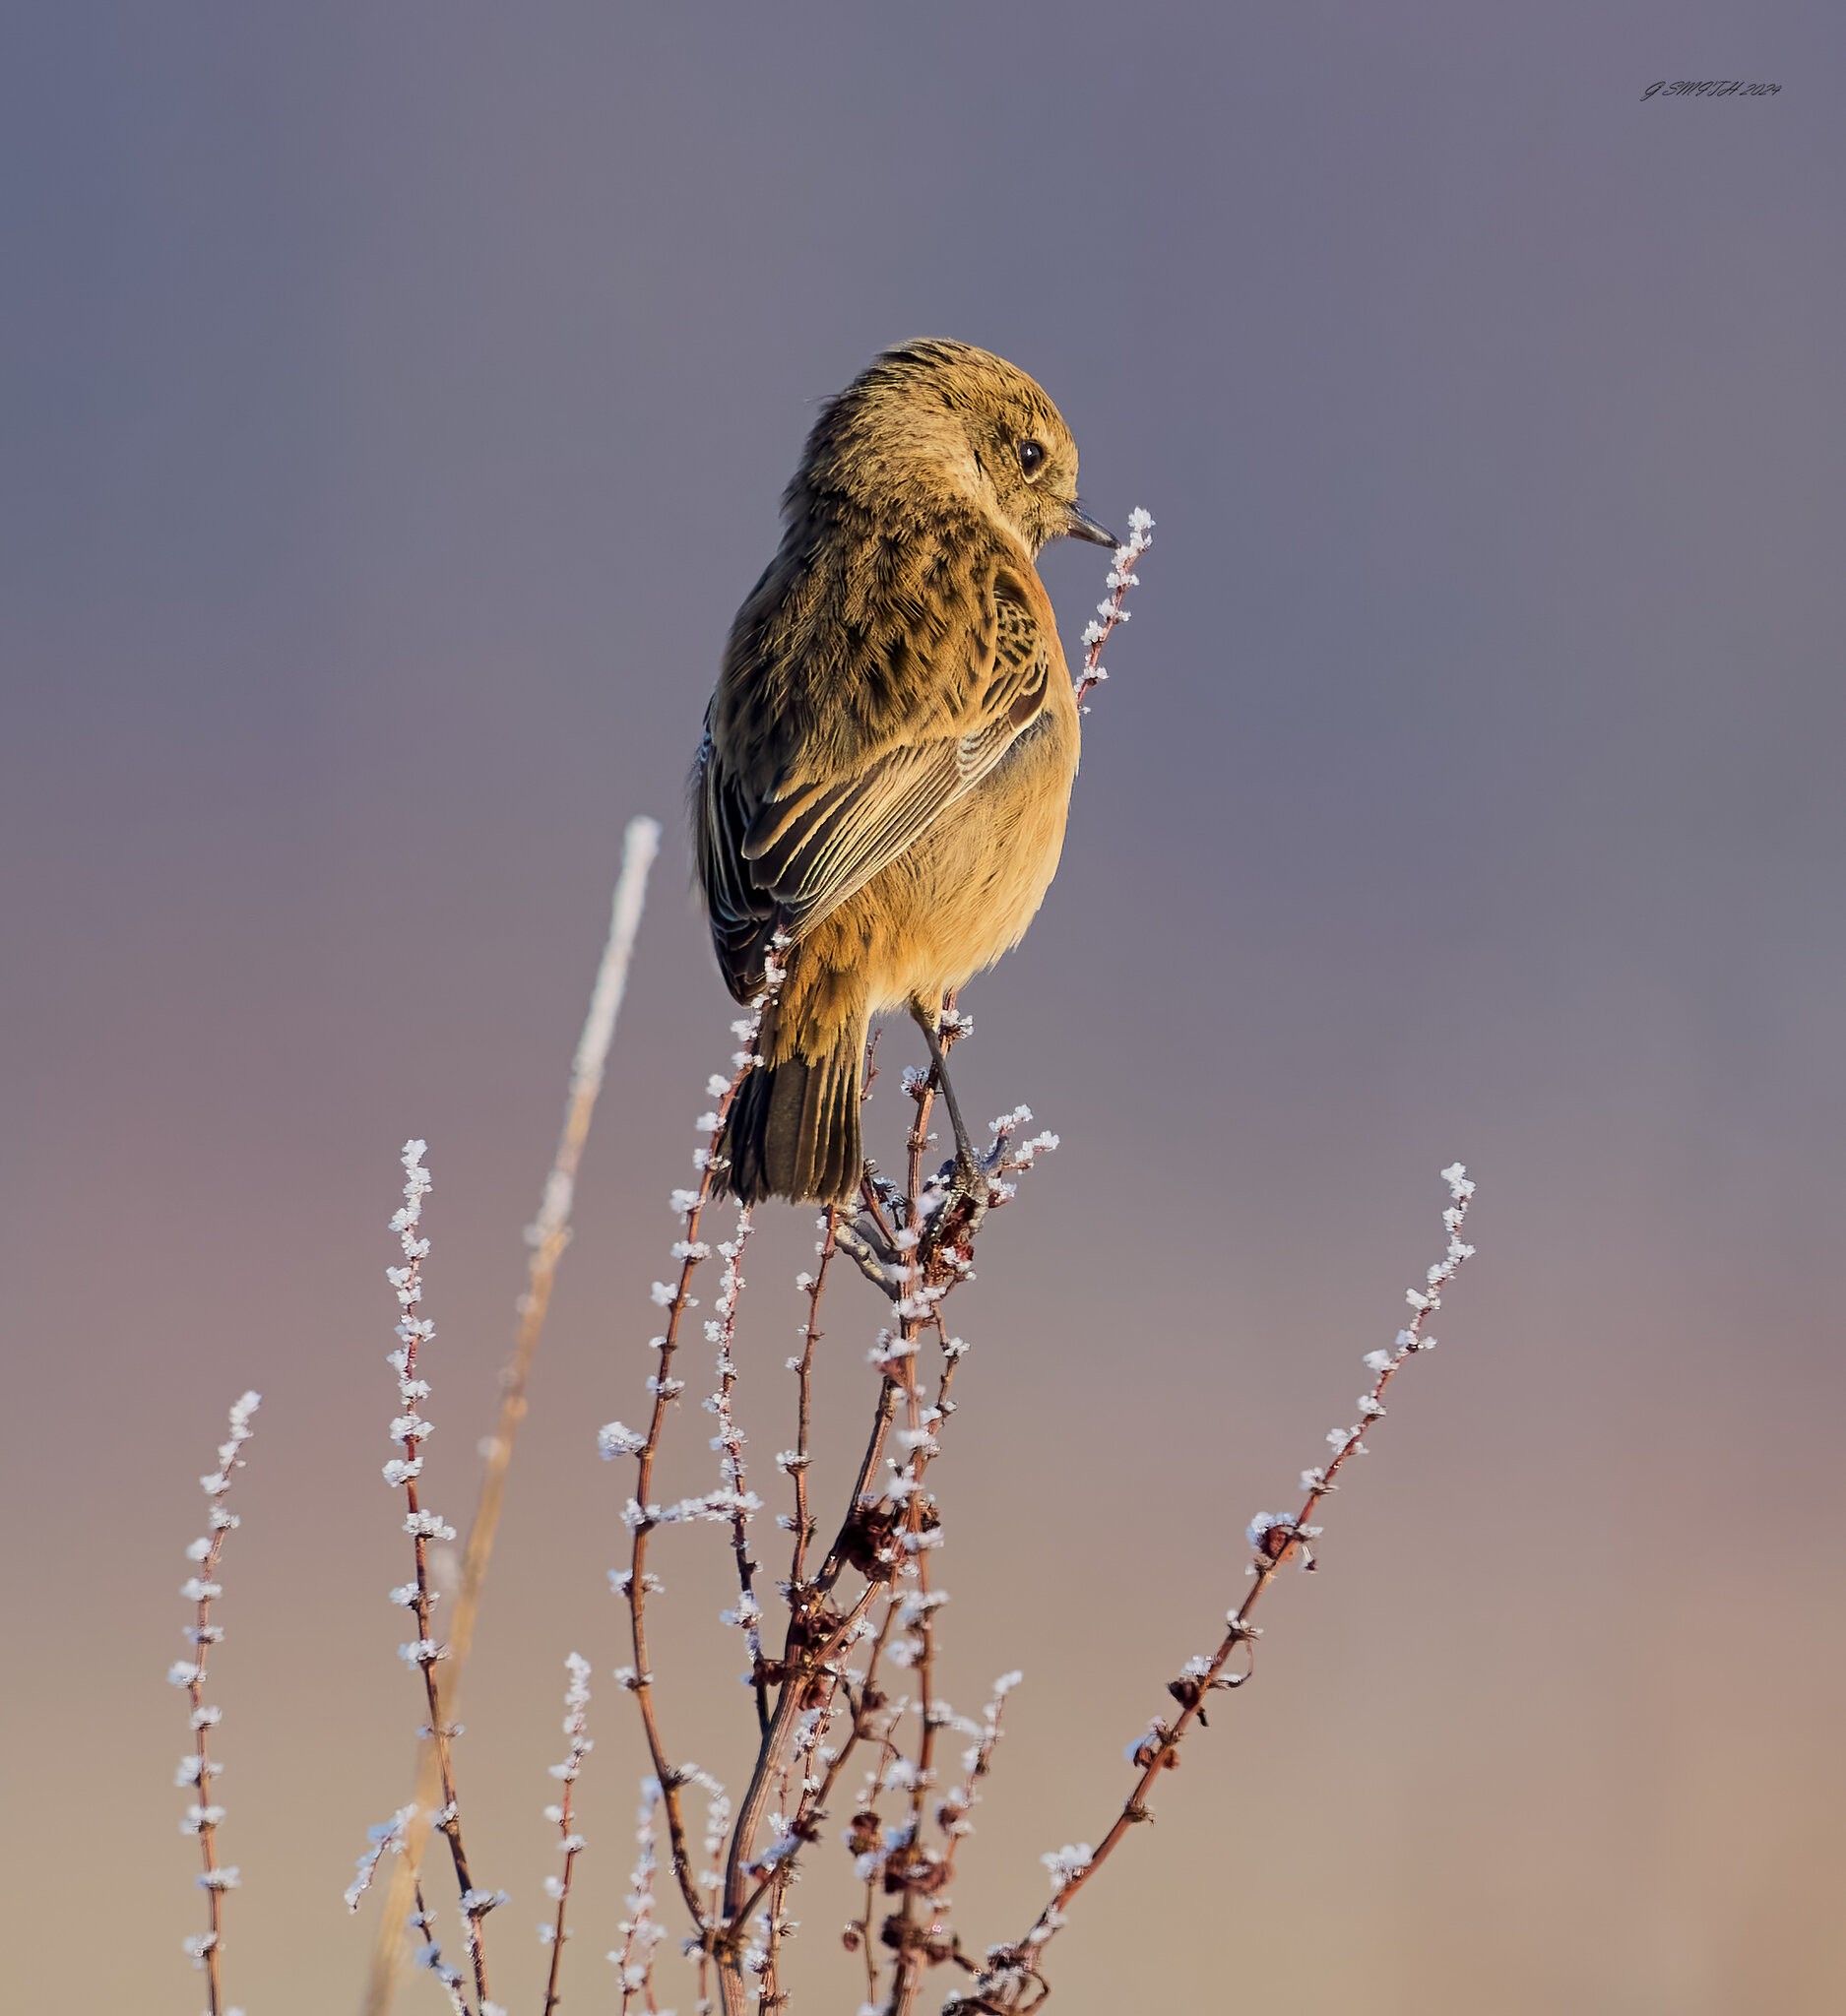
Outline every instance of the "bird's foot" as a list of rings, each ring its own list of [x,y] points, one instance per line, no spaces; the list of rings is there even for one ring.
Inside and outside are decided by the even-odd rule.
[[[836,1247],[853,1262],[863,1276],[889,1297],[895,1299],[901,1292],[902,1264],[881,1231],[863,1213],[850,1223],[844,1221],[835,1228]]]
[[[842,1207],[834,1222],[834,1243],[869,1281],[894,1301],[903,1295],[910,1251],[918,1242],[914,1234],[893,1230],[888,1215],[899,1197],[895,1187],[878,1176],[875,1165],[868,1160],[862,1167],[859,1195],[860,1208],[849,1218]]]
[[[963,1143],[952,1161],[944,1165],[922,1201],[923,1228],[918,1256],[926,1277],[945,1262],[947,1273],[965,1273],[971,1263],[973,1241],[990,1206],[995,1157],[978,1157]]]

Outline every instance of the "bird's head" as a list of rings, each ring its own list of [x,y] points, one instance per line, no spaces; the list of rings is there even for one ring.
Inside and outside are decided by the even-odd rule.
[[[1051,540],[1068,536],[1114,546],[1116,538],[1083,512],[1077,496],[1078,455],[1071,433],[1051,400],[1031,376],[989,351],[945,340],[923,339],[887,350],[826,408],[813,431],[796,490],[817,485],[839,488],[878,514],[904,518],[948,494],[974,502],[1008,526],[1035,555]]]

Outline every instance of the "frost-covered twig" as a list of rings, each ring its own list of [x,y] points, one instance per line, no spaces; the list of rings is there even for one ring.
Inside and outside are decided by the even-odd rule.
[[[388,1821],[367,1828],[368,1847],[356,1859],[354,1878],[343,1896],[349,1911],[356,1911],[373,1884],[378,1867],[386,1854],[402,1857],[406,1848],[407,1830],[416,1811],[413,1804],[399,1808]]]
[[[767,956],[764,989],[732,1028],[741,1041],[730,1080],[714,1075],[706,1090],[718,1103],[696,1123],[706,1143],[694,1153],[695,1188],[673,1190],[669,1206],[682,1220],[682,1235],[671,1250],[679,1265],[677,1281],[653,1284],[653,1300],[668,1311],[666,1332],[649,1341],[659,1365],[647,1382],[651,1403],[647,1431],[636,1432],[617,1419],[601,1429],[598,1443],[605,1459],[631,1455],[637,1462],[636,1485],[622,1516],[631,1537],[628,1566],[610,1573],[611,1587],[626,1602],[634,1663],[617,1675],[636,1698],[667,1820],[674,1877],[689,1911],[704,1932],[707,1919],[692,1866],[679,1792],[685,1773],[669,1759],[662,1734],[649,1657],[646,1610],[648,1593],[659,1586],[647,1567],[650,1536],[657,1527],[696,1517],[728,1518],[732,1508],[719,1493],[668,1508],[651,1502],[649,1494],[668,1409],[684,1389],[672,1372],[683,1313],[697,1302],[689,1293],[695,1270],[711,1249],[699,1236],[701,1221],[722,1164],[720,1147],[726,1119],[748,1071],[755,1066],[755,1046],[765,1013],[781,985],[786,940],[776,937]]]
[[[641,1804],[637,1816],[638,1857],[626,1899],[627,1917],[622,1922],[623,1945],[606,1956],[618,1971],[621,1999],[619,2016],[629,2016],[638,1999],[642,2009],[654,2016],[657,2008],[653,1987],[654,1952],[666,1934],[656,1915],[655,1878],[657,1867],[657,1840],[654,1817],[663,1796],[659,1781],[651,1777],[643,1780]]]
[[[593,1745],[587,1733],[591,1664],[573,1651],[565,1661],[568,1676],[563,1727],[569,1744],[563,1761],[549,1768],[563,1786],[558,1802],[545,1808],[544,1817],[558,1826],[563,1860],[560,1874],[545,1879],[545,1893],[555,1901],[554,1920],[540,1926],[540,1938],[551,1948],[542,2016],[550,2016],[560,2001],[559,1979],[563,1946],[569,1935],[566,1920],[575,1863],[585,1842],[575,1830],[573,1807],[574,1789],[585,1759]]]
[[[945,1878],[952,1877],[957,1851],[962,1841],[974,1830],[967,1816],[980,1797],[978,1784],[991,1769],[993,1753],[1001,1735],[1005,1699],[1024,1677],[1017,1670],[996,1677],[980,1725],[957,1725],[974,1739],[962,1757],[963,1775],[959,1783],[945,1794],[934,1815],[946,1838],[943,1859]]]
[[[500,1379],[501,1401],[467,1537],[461,1579],[448,1637],[449,1658],[438,1675],[445,1721],[451,1719],[498,1526],[515,1440],[527,1409],[526,1395],[562,1255],[570,1240],[574,1188],[606,1066],[662,829],[654,819],[631,819],[624,833],[622,860],[611,903],[609,927],[572,1065],[562,1129],[535,1222],[526,1231],[528,1283],[517,1306],[519,1330]],[[419,1744],[414,1819],[411,1823],[408,1854],[396,1863],[374,1939],[364,2007],[366,2016],[385,2016],[393,2000],[406,1919],[439,1784],[433,1743]]]
[[[1046,1946],[1066,1922],[1067,1908],[1135,1824],[1152,1818],[1147,1800],[1161,1772],[1177,1765],[1178,1746],[1194,1722],[1202,1723],[1208,1693],[1241,1686],[1250,1676],[1259,1628],[1249,1620],[1266,1589],[1292,1557],[1310,1569],[1315,1564],[1309,1544],[1321,1531],[1310,1522],[1347,1463],[1368,1451],[1364,1438],[1385,1415],[1384,1393],[1411,1356],[1435,1347],[1424,1326],[1441,1302],[1441,1292],[1475,1249],[1459,1237],[1476,1186],[1459,1162],[1440,1172],[1451,1197],[1441,1216],[1447,1239],[1444,1257],[1428,1269],[1425,1286],[1406,1291],[1412,1317],[1388,1349],[1373,1350],[1363,1358],[1372,1382],[1357,1403],[1358,1423],[1329,1431],[1326,1440],[1334,1452],[1328,1463],[1302,1472],[1305,1499],[1294,1516],[1259,1513],[1247,1528],[1253,1557],[1246,1571],[1253,1584],[1228,1617],[1224,1634],[1213,1654],[1192,1658],[1168,1688],[1179,1712],[1156,1719],[1127,1752],[1139,1776],[1100,1845],[1073,1844],[1043,1858],[1051,1875],[1052,1895],[1024,1938],[1013,1945],[993,1948],[969,1992],[947,1998],[944,2011],[982,2011],[1000,2016],[1036,2006],[1050,1990],[1039,1966]],[[1226,1670],[1241,1646],[1248,1663],[1235,1674]]]
[[[728,1503],[739,1596],[735,1609],[723,1612],[720,1620],[744,1632],[757,1707],[759,1733],[769,1726],[768,1692],[760,1629],[761,1609],[752,1585],[756,1565],[748,1551],[748,1526],[760,1502],[747,1489],[743,1455],[744,1437],[732,1411],[737,1369],[732,1355],[736,1305],[744,1285],[740,1262],[752,1229],[750,1211],[740,1209],[733,1237],[718,1247],[724,1264],[714,1317],[706,1323],[707,1340],[717,1347],[718,1386],[703,1405],[716,1418],[718,1432],[712,1438],[712,1446],[720,1453],[721,1494]]]
[[[454,2016],[469,2016],[463,1977],[459,1971],[445,1962],[435,1932],[435,1914],[427,1907],[419,1875],[411,1878],[413,1909],[407,1923],[419,1935],[420,1943],[414,1955],[414,1964],[430,1972],[446,1995]],[[397,1866],[404,1866],[404,1857]]]
[[[1129,540],[1115,549],[1114,563],[1107,579],[1110,596],[1097,605],[1096,619],[1087,624],[1082,635],[1085,653],[1074,693],[1081,712],[1088,713],[1085,703],[1091,690],[1110,676],[1101,662],[1101,651],[1115,628],[1129,618],[1124,605],[1128,590],[1139,583],[1134,567],[1150,546],[1154,521],[1146,510],[1138,506],[1129,511]]]
[[[392,1590],[390,1600],[414,1612],[416,1638],[399,1649],[402,1657],[420,1672],[429,1720],[424,1730],[433,1746],[442,1804],[433,1821],[447,1840],[457,1879],[479,2016],[491,2010],[480,1920],[505,1900],[504,1893],[479,1890],[473,1881],[460,1819],[451,1747],[457,1730],[447,1721],[434,1669],[449,1651],[432,1633],[432,1612],[437,1597],[429,1570],[428,1543],[454,1539],[454,1528],[421,1504],[417,1483],[423,1469],[422,1445],[434,1429],[419,1408],[431,1389],[421,1374],[419,1352],[434,1336],[434,1324],[418,1313],[422,1299],[422,1267],[430,1242],[420,1231],[422,1206],[432,1182],[422,1161],[427,1142],[413,1138],[402,1151],[405,1205],[392,1217],[391,1229],[398,1234],[404,1263],[386,1270],[400,1307],[399,1346],[387,1358],[397,1375],[400,1412],[391,1422],[390,1435],[404,1453],[383,1466],[385,1482],[407,1494],[404,1529],[413,1539],[414,1580]],[[365,1887],[359,1882],[348,1895],[350,1908],[356,1909]],[[415,1809],[406,1809],[394,1824],[400,1836]]]
[[[934,1500],[923,1479],[943,1415],[940,1405],[924,1410],[917,1376],[917,1351],[926,1325],[941,1335],[940,1299],[955,1283],[951,1277],[931,1292],[921,1240],[909,1247],[904,1296],[899,1300],[899,1370],[907,1422],[902,1437],[904,1459],[889,1459],[894,1476],[887,1488],[901,1520],[900,1552],[893,1558],[888,1603],[899,1636],[886,1646],[892,1662],[915,1670],[919,1732],[916,1758],[887,1763],[879,1789],[904,1796],[908,1818],[885,1830],[881,1860],[885,1887],[899,1892],[898,1910],[886,1921],[882,1936],[895,1950],[890,1997],[896,2010],[908,2008],[921,1968],[940,1956],[940,1928],[928,1904],[941,1886],[940,1858],[923,1840],[923,1807],[931,1782],[938,1720],[934,1681],[934,1610],[948,1596],[931,1588],[930,1559],[943,1538]],[[919,1231],[923,1212],[923,1163],[937,1076],[933,1068],[911,1085],[917,1114],[909,1140],[908,1229]],[[951,1009],[943,1015],[942,1041],[945,1052],[963,1032],[963,1019]],[[961,1353],[944,1353],[942,1376],[944,1395]],[[971,1245],[953,1253],[964,1275],[972,1264]]]
[[[227,1438],[218,1446],[216,1467],[199,1480],[208,1502],[207,1533],[190,1543],[185,1552],[195,1571],[181,1587],[180,1596],[195,1606],[194,1620],[186,1633],[193,1657],[170,1667],[167,1679],[187,1692],[193,1748],[179,1763],[174,1782],[191,1793],[191,1802],[179,1825],[182,1833],[198,1837],[203,1867],[195,1882],[207,1893],[207,1932],[184,1940],[184,1949],[206,1976],[209,2016],[240,2016],[224,2009],[222,1998],[222,1942],[223,1896],[241,1883],[238,1867],[220,1864],[215,1841],[224,1808],[213,1801],[213,1781],[223,1769],[210,1752],[210,1733],[221,1722],[221,1711],[203,1700],[211,1647],[223,1641],[223,1627],[211,1621],[212,1603],[223,1593],[217,1574],[225,1537],[241,1522],[224,1504],[235,1472],[245,1466],[240,1448],[252,1435],[251,1419],[261,1403],[257,1392],[245,1392],[229,1409]]]

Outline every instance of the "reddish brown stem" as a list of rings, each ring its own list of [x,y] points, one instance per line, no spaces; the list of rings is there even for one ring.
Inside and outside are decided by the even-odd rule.
[[[1411,1291],[1415,1315],[1390,1354],[1373,1354],[1375,1379],[1362,1402],[1362,1422],[1338,1437],[1331,1461],[1303,1475],[1310,1482],[1299,1512],[1292,1518],[1254,1522],[1250,1590],[1229,1615],[1224,1635],[1209,1660],[1194,1663],[1168,1689],[1180,1704],[1178,1715],[1157,1722],[1134,1755],[1140,1774],[1115,1818],[1086,1862],[1066,1875],[1026,1935],[991,1972],[983,1975],[964,2006],[1005,2012],[1035,2006],[1049,1991],[1037,1967],[1046,1946],[1064,1922],[1068,1904],[1092,1879],[1133,1826],[1150,1818],[1148,1797],[1161,1773],[1174,1765],[1180,1742],[1201,1716],[1210,1691],[1242,1685],[1249,1671],[1226,1678],[1226,1670],[1241,1644],[1252,1649],[1259,1630],[1249,1621],[1262,1597],[1287,1562],[1299,1553],[1311,1566],[1307,1543],[1319,1533],[1310,1523],[1348,1462],[1365,1451],[1364,1436],[1384,1417],[1383,1397],[1398,1372],[1427,1343],[1424,1326],[1440,1302],[1439,1293],[1474,1250],[1458,1241],[1474,1189],[1459,1165],[1445,1173],[1454,1201],[1442,1216],[1450,1239],[1446,1258],[1429,1273],[1429,1292]],[[1039,1991],[1033,2004],[1020,2004],[1027,1982]]]

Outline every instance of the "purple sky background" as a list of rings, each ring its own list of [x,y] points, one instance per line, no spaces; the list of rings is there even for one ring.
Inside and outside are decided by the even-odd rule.
[[[223,1575],[224,1848],[246,1887],[230,1901],[229,1985],[253,2016],[353,2007],[370,1922],[338,1901],[365,1829],[406,1796],[413,1688],[383,1595],[407,1570],[378,1479],[392,1405],[385,1224],[400,1142],[428,1137],[434,1497],[468,1502],[626,820],[668,827],[471,1675],[462,1768],[488,1879],[516,1893],[496,1931],[507,2000],[531,2011],[563,1654],[594,1659],[598,1745],[567,2007],[606,2007],[639,1748],[609,1677],[625,1476],[595,1462],[593,1428],[631,1417],[702,1086],[732,1015],[689,895],[680,802],[701,710],[735,604],[774,547],[776,507],[815,403],[882,346],[942,333],[995,347],[1041,377],[1083,452],[1086,497],[1118,525],[1141,502],[1159,522],[1097,703],[1058,883],[1029,940],[967,1003],[978,1025],[957,1084],[990,1113],[1024,1099],[1064,1139],[991,1230],[956,1324],[974,1343],[942,1495],[950,1696],[971,1709],[1003,1668],[1027,1671],[986,1805],[959,1917],[971,1945],[1018,1933],[1045,1894],[1037,1856],[1096,1837],[1125,1789],[1120,1751],[1241,1591],[1243,1523],[1350,1418],[1361,1356],[1438,1247],[1436,1168],[1459,1155],[1481,1179],[1477,1259],[1338,1500],[1320,1573],[1273,1597],[1255,1687],[1215,1714],[1138,1835],[1053,1948],[1056,2016],[1248,2004],[1291,2016],[1822,2016],[1846,1997],[1838,1816],[1846,937],[1840,331],[1846,27],[1830,7],[66,6],[16,19],[0,59],[0,1319],[7,1559],[1,1877],[18,1928],[0,1952],[8,2007],[196,2009],[180,1939],[202,1917],[167,1777],[185,1737],[181,1698],[160,1684],[224,1406],[247,1385],[266,1395]],[[701,1537],[664,1573],[691,1611],[662,1665],[688,1674],[673,1744],[734,1777],[745,1710],[718,1630],[723,1559]],[[744,1307],[742,1415],[760,1458],[786,1443],[803,1213],[765,1229]],[[853,2007],[836,1930],[852,1896],[831,1841],[798,1896],[812,2007]],[[838,1394],[855,1418],[877,1309],[846,1282],[832,1314]],[[1053,550],[1044,570],[1074,638],[1100,587],[1100,554]],[[1656,78],[1740,78],[1783,87],[1774,98],[1654,99]],[[704,1474],[703,1415],[679,1429],[687,1482]]]

